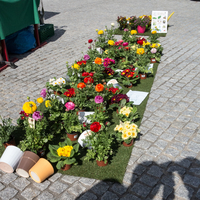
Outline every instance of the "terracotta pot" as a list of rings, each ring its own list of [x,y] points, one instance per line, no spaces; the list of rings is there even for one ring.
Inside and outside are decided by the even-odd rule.
[[[138,33],[144,33],[146,29],[145,25],[144,27],[138,26],[137,25],[137,29]]]
[[[58,91],[53,91],[55,95],[61,95],[62,93]]]
[[[133,138],[129,144],[127,144],[127,143],[123,141],[123,143],[122,143],[125,147],[129,147],[133,145],[133,140],[134,142]]]
[[[146,79],[147,78],[147,74],[141,74],[140,72],[139,77],[140,75],[140,79]]]
[[[151,63],[156,63],[156,59],[155,58],[151,58]]]
[[[29,177],[29,171],[37,162],[40,158],[38,155],[30,151],[25,151],[23,155],[20,160],[16,170],[17,174],[20,176],[27,178]]]
[[[23,153],[18,147],[11,145],[7,147],[3,153],[0,159],[0,169],[5,172],[10,173],[12,173],[16,168],[17,167],[21,157],[22,157]]]
[[[119,114],[119,112],[117,108],[116,112]]]
[[[69,133],[71,134],[67,133],[67,137],[72,141],[76,141],[78,138],[78,133]]]
[[[105,161],[100,161],[96,160],[98,166],[103,167],[107,165],[108,163],[108,159],[106,163],[103,162]]]
[[[29,174],[34,181],[38,183],[40,183],[50,176],[54,173],[54,169],[50,162],[43,158],[40,158],[36,164],[29,170]]]
[[[65,164],[64,167],[61,168],[62,171],[66,171],[70,169],[71,167],[71,165]]]
[[[129,85],[125,85],[125,87],[130,88],[132,88],[133,84],[132,83]]]
[[[16,146],[16,143],[14,138],[12,139],[7,142],[3,143],[3,144],[5,148],[10,145]]]

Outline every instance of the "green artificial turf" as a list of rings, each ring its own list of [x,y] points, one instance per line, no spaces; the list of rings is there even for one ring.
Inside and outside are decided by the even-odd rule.
[[[96,161],[86,161],[84,160],[84,156],[86,153],[86,149],[81,149],[81,154],[78,159],[77,157],[78,165],[73,165],[70,170],[66,171],[58,170],[56,168],[56,163],[52,163],[52,164],[54,168],[55,172],[59,172],[63,174],[71,175],[76,176],[85,177],[102,180],[108,181],[112,181],[122,183],[126,168],[131,155],[132,149],[134,145],[130,147],[125,147],[121,145],[114,147],[118,150],[116,154],[109,157],[109,163],[106,167],[101,167],[97,166]],[[132,87],[131,90],[135,91],[139,91],[150,92],[158,66],[158,63],[154,63],[154,72],[153,74],[148,76],[147,79],[143,80],[139,80],[139,83],[135,86]],[[146,106],[149,95],[148,95],[143,102],[139,105],[137,107],[140,118],[135,122],[139,127],[141,122]],[[116,125],[116,122],[118,122],[116,112],[113,112],[113,118],[111,121],[112,125],[109,128],[110,131],[112,131]],[[20,130],[15,130],[17,131],[16,136],[16,143],[19,144],[20,139],[22,136],[22,132],[21,134]],[[57,144],[60,140],[59,136],[49,143],[53,144]],[[131,89],[126,88],[127,87],[122,86],[124,95],[125,94]],[[2,145],[0,148],[0,155],[2,154],[5,149]],[[48,153],[48,147],[47,149],[46,153],[47,151]],[[141,134],[142,136],[142,131]]]
[[[122,183],[124,175],[128,162],[130,158],[133,146],[131,147],[125,147],[122,145],[118,147],[118,149],[116,155],[114,155],[109,159],[109,163],[106,167],[101,167],[97,166],[96,161],[84,161],[84,157],[81,157],[79,161],[79,164],[75,166],[72,166],[70,170],[66,171],[59,170],[60,173],[69,175],[85,177],[97,179],[102,180],[112,181]],[[139,91],[150,92],[158,66],[158,63],[154,63],[154,71],[153,75],[149,75],[146,80],[140,80],[140,83],[133,87],[132,86],[131,90],[136,91]],[[137,106],[140,119],[135,122],[139,127],[141,122],[146,106],[149,94],[141,104]],[[113,122],[117,122],[116,116],[116,112],[113,112]],[[128,92],[130,89],[129,89],[123,86],[122,86],[124,91],[123,92],[124,94]],[[110,130],[114,128],[116,124],[113,124],[110,128]],[[82,156],[86,153],[87,152],[83,152]]]

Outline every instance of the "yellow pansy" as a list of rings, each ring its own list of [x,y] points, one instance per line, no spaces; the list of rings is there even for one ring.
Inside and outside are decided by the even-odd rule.
[[[44,102],[43,101],[43,99],[44,98],[41,97],[37,98],[37,102],[40,103]]]
[[[105,32],[103,30],[99,30],[98,33],[100,35],[101,35]]]
[[[32,101],[28,101],[30,102],[25,102],[22,109],[23,109],[25,113],[30,114],[31,114],[36,111],[37,107],[37,105]]]

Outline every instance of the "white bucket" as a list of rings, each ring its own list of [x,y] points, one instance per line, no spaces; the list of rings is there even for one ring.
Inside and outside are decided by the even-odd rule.
[[[5,150],[2,155],[0,159],[0,169],[5,172],[10,173],[11,173],[16,169],[20,159],[22,157],[23,153],[18,147],[11,145],[9,145]]]

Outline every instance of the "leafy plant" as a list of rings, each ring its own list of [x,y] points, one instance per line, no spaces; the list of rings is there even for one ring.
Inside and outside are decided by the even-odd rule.
[[[72,145],[72,143],[70,139],[68,138],[63,142],[59,142],[59,145],[50,145],[49,143],[49,151],[50,151],[47,155],[48,160],[53,163],[55,163],[57,162],[56,168],[59,169],[61,169],[65,164],[70,165],[72,164],[77,165],[76,160],[76,156],[80,155],[79,154],[79,144]]]

